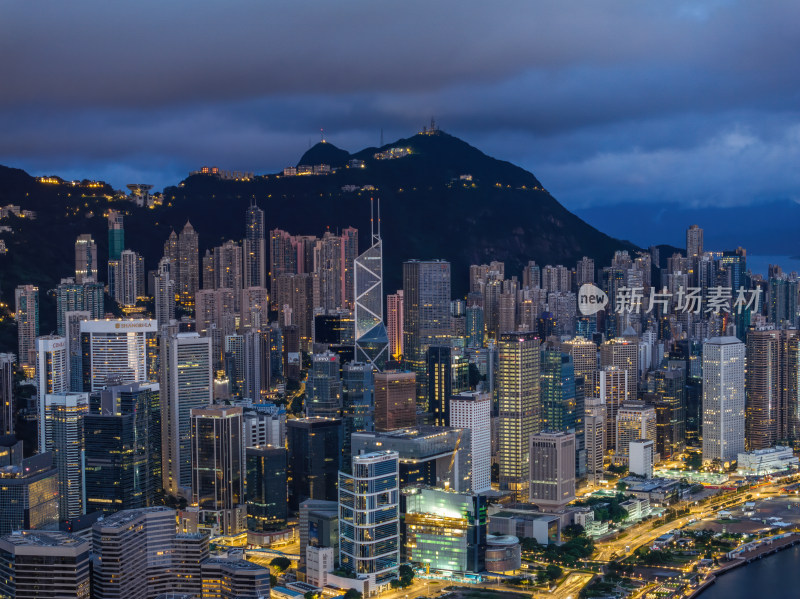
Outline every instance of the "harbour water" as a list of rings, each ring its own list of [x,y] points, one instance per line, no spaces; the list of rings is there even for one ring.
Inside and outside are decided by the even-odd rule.
[[[727,599],[782,598],[797,597],[800,593],[800,544],[778,552],[731,571],[718,577],[716,583],[700,594],[699,599]]]

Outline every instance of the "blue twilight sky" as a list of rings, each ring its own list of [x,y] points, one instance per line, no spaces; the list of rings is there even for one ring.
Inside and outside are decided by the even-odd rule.
[[[725,0],[537,1],[407,0],[403,2],[253,0],[140,2],[128,3],[88,0],[80,2],[5,2],[0,25],[0,163],[69,178],[102,178],[121,188],[128,182],[148,182],[161,189],[202,164],[271,173],[295,161],[324,128],[329,141],[351,151],[378,144],[381,128],[387,141],[414,133],[433,115],[444,129],[495,156],[530,169],[561,203],[607,232],[644,245],[662,242],[682,245],[686,220],[698,221],[714,244],[729,247],[746,243],[751,253],[800,254],[793,240],[800,210],[800,4],[797,0],[741,1]],[[751,214],[770,224],[767,214],[781,224],[780,232],[752,231]]]

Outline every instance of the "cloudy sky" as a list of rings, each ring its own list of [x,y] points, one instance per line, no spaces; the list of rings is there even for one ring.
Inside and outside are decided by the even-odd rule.
[[[562,203],[612,234],[624,236],[630,219],[673,209],[689,218],[703,214],[739,215],[768,205],[777,213],[800,202],[800,4],[796,0],[578,1],[341,1],[228,0],[224,2],[144,1],[125,3],[89,0],[80,2],[5,2],[0,28],[0,163],[71,178],[104,178],[119,188],[134,180],[163,187],[203,164],[269,173],[295,161],[324,128],[329,141],[351,151],[378,144],[381,128],[387,141],[413,133],[434,115],[442,128],[493,155],[529,168]],[[671,227],[653,242],[680,242],[682,231]],[[646,244],[640,233],[631,232],[629,238]],[[783,251],[767,243],[762,252]]]

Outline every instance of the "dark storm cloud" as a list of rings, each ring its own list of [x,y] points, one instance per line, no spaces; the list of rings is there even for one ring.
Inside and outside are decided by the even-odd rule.
[[[800,157],[800,3],[792,1],[548,2],[265,2],[235,0],[230,2],[46,3],[5,3],[0,25],[0,163],[69,176],[105,177],[118,187],[134,178],[164,186],[202,163],[265,173],[294,162],[324,126],[330,140],[350,151],[377,144],[381,128],[387,140],[413,133],[432,115],[448,130],[491,154],[529,167],[568,208],[623,202],[670,201],[693,205],[730,205],[796,197],[800,188],[797,164]]]

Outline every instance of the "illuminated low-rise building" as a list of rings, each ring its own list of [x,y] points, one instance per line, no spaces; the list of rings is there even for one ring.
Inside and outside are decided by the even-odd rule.
[[[779,446],[769,448],[761,449],[744,453],[739,453],[737,462],[738,466],[738,474],[745,476],[764,476],[793,469],[797,469],[800,462],[794,455],[791,447]]]
[[[403,491],[402,501],[404,517],[403,522],[403,560],[433,570],[460,572],[480,572],[484,570],[484,557],[486,548],[487,508],[485,496],[420,487],[411,487]]]

